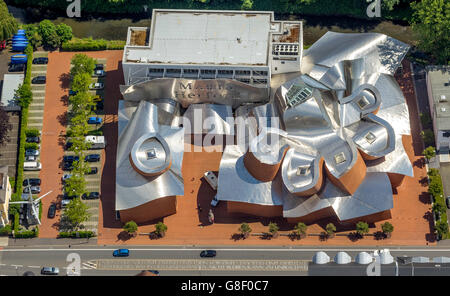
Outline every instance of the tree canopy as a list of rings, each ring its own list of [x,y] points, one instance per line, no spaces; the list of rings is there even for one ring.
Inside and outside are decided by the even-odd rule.
[[[84,73],[85,73],[91,76],[93,74],[95,67],[95,60],[92,58],[84,54],[77,54],[75,55],[74,55],[71,61],[71,65],[73,66],[71,69],[70,73],[74,78],[77,74]]]
[[[88,208],[89,208],[86,204],[82,202],[80,198],[73,198],[69,203],[66,208],[64,212],[64,216],[69,220],[72,225],[74,229],[78,229],[78,228],[82,223],[87,221],[90,217],[92,215],[88,212]]]
[[[18,24],[15,18],[10,14],[6,4],[3,0],[0,0],[0,40],[5,40],[9,38],[16,32],[18,28]]]
[[[123,227],[124,231],[128,232],[129,234],[133,234],[137,232],[138,228],[138,225],[133,221],[127,221]]]
[[[432,56],[438,64],[450,64],[450,1],[446,0],[422,0],[420,1],[412,2],[411,6],[413,10],[413,17],[411,22],[413,30],[419,35],[419,42],[418,47],[422,50],[431,54]]]

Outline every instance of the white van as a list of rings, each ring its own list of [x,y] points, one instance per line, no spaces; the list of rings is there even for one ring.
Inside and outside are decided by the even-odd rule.
[[[24,171],[32,171],[41,170],[42,166],[40,162],[34,161],[30,161],[28,162],[24,162]]]

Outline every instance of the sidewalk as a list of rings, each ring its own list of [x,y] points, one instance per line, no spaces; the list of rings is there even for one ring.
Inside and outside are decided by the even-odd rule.
[[[12,247],[27,247],[50,246],[56,246],[73,247],[86,245],[93,246],[97,245],[97,239],[95,238],[85,239],[87,238],[73,239],[64,239],[42,238],[18,239],[10,238],[5,246]],[[0,247],[1,245],[1,237],[0,239]]]

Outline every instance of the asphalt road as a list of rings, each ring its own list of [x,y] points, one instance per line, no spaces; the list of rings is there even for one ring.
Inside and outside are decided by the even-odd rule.
[[[214,258],[200,258],[198,253],[205,248],[169,247],[128,247],[130,251],[130,256],[126,258],[113,258],[112,253],[115,247],[111,246],[100,247],[88,247],[66,248],[6,248],[0,251],[0,275],[21,275],[26,271],[31,271],[38,275],[42,266],[51,266],[60,268],[60,275],[66,275],[66,267],[70,264],[66,260],[68,254],[73,253],[79,254],[81,259],[81,276],[95,276],[106,275],[113,276],[134,275],[143,269],[157,269],[162,276],[188,275],[193,276],[200,276],[207,275],[211,276],[220,275],[246,276],[253,275],[307,275],[307,262],[311,260],[315,252],[323,250],[332,258],[340,251],[345,251],[353,258],[361,251],[374,252],[374,248],[282,248],[238,248],[210,247],[204,249],[215,249],[218,255]],[[427,257],[450,256],[450,248],[410,247],[393,247],[389,249],[393,256],[423,256]],[[299,265],[292,266],[294,263]]]

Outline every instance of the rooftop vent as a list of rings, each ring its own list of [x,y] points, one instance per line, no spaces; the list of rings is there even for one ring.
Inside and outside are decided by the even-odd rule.
[[[297,170],[296,175],[299,176],[305,176],[309,174],[310,172],[310,167],[308,166],[304,166],[302,167],[298,167]]]
[[[446,102],[447,100],[446,95],[440,95],[439,102]]]
[[[365,137],[364,137],[366,141],[370,144],[371,144],[376,140],[376,136],[371,132],[368,132]]]
[[[334,157],[336,164],[340,164],[346,161],[346,158],[344,152],[340,152],[342,153],[339,153],[335,155],[334,156]]]
[[[147,151],[146,150],[147,160],[148,160],[156,158],[156,151],[155,149],[151,149]]]
[[[365,96],[361,97],[357,102],[358,106],[362,109],[363,109],[368,105],[369,105],[370,102],[369,101]]]
[[[444,107],[442,107],[440,108],[441,112],[446,112],[446,108]]]

